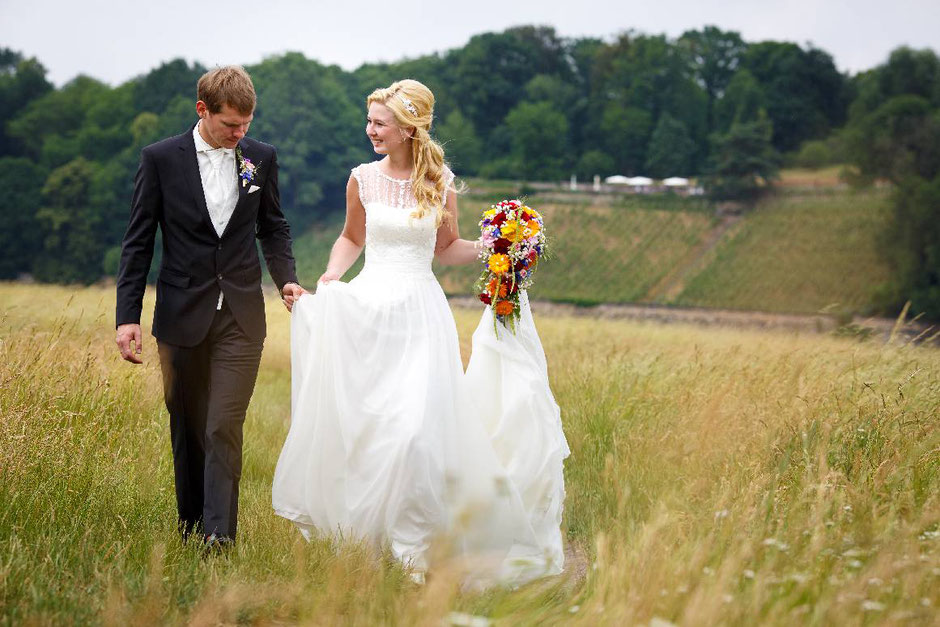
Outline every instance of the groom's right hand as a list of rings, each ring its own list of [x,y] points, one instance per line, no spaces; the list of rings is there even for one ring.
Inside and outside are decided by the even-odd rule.
[[[140,356],[142,352],[141,339],[141,328],[139,324],[128,323],[119,325],[117,329],[116,341],[122,357],[125,360],[135,364],[141,364],[142,360]],[[134,348],[130,347],[133,340]]]

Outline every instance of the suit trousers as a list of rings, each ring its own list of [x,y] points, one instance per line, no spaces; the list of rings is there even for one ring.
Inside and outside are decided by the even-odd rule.
[[[239,485],[242,466],[243,425],[258,371],[264,340],[251,340],[240,328],[225,301],[216,313],[206,336],[197,346],[181,347],[158,341],[165,402],[169,413],[179,525],[183,538],[200,529],[207,537],[213,534],[234,540],[236,535]]]

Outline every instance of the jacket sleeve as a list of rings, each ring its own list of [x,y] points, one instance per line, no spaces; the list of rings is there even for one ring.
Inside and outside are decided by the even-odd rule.
[[[297,282],[294,258],[292,254],[292,244],[289,225],[281,209],[278,185],[278,167],[276,151],[272,151],[272,155],[266,181],[263,188],[258,215],[256,236],[260,240],[263,253],[270,274],[279,291],[288,282]]]
[[[116,325],[140,322],[142,301],[146,286],[146,280],[152,259],[155,235],[162,205],[162,194],[153,155],[145,148],[141,155],[141,161],[135,178],[129,222],[122,243],[122,250],[117,281],[116,316]]]

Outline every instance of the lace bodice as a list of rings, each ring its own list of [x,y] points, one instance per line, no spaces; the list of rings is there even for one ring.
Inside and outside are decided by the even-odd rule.
[[[406,179],[395,179],[383,173],[377,161],[357,166],[351,171],[359,187],[359,197],[366,211],[366,238],[364,270],[375,271],[389,270],[399,274],[423,274],[430,275],[437,233],[434,211],[419,219],[411,217],[411,213],[417,208],[417,201],[413,193],[411,181]],[[454,175],[445,167],[445,184],[450,187]]]

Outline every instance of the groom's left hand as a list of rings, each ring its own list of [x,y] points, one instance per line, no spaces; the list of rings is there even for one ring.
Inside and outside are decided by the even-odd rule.
[[[301,295],[307,293],[306,290],[296,283],[285,283],[281,291],[283,301],[288,311],[292,311],[293,305]]]

